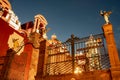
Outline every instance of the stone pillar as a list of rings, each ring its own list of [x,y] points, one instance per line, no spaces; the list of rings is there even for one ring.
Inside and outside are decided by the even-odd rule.
[[[105,24],[104,26],[103,24],[103,28],[102,26],[104,34],[106,41],[108,52],[110,61],[111,67],[118,66],[119,64],[119,58],[117,49],[114,37],[112,26],[112,24]]]
[[[35,78],[37,71],[37,67],[38,59],[39,49],[37,49],[33,48],[32,55],[32,57],[30,67],[28,80],[35,80]]]
[[[33,32],[36,32],[37,31],[38,34],[39,32],[36,30],[39,30],[38,27],[39,29],[40,22],[40,18],[35,16],[35,20],[33,30]]]
[[[10,73],[11,64],[15,54],[17,53],[13,50],[11,49],[10,49],[6,51],[8,52],[7,53],[4,64],[2,71],[3,76],[2,80],[9,80],[9,77],[8,77]]]
[[[111,67],[110,69],[111,73],[110,73],[112,80],[120,80],[120,63],[117,49],[114,37],[112,26],[112,24],[105,24],[105,26],[104,24],[102,28],[103,28],[104,35],[106,39],[106,43],[108,51],[108,53],[110,61]]]
[[[47,58],[46,51],[46,47],[47,43],[46,40],[44,40],[40,42],[39,55],[37,69],[37,73],[35,77],[35,80],[42,80],[43,75],[44,77],[45,71],[46,65],[45,67],[46,61],[46,56]]]

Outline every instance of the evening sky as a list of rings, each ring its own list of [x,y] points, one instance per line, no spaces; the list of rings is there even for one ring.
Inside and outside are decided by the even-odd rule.
[[[112,14],[111,14],[109,19],[110,21],[113,25],[115,36],[117,43],[118,44],[120,45],[120,5],[120,0],[10,0],[11,5],[13,10],[18,17],[22,24],[30,21],[34,21],[34,16],[38,14],[42,14],[46,19],[48,22],[47,28],[48,28],[52,29],[47,33],[49,39],[51,35],[55,33],[57,35],[58,39],[64,42],[65,41],[69,38],[71,34],[73,34],[78,37],[85,37],[90,35],[91,34],[97,34],[102,33],[102,29],[101,28],[102,26],[105,22],[103,18],[100,14],[100,10],[107,11],[112,11]]]

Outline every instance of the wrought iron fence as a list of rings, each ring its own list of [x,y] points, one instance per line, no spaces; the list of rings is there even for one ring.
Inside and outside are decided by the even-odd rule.
[[[71,35],[71,39],[70,37],[66,42],[57,44],[56,45],[48,46],[47,53],[48,51],[48,57],[46,66],[45,75],[56,75],[63,74],[76,73],[80,73],[84,71],[88,71],[101,70],[110,68],[109,58],[107,53],[105,49],[104,42],[104,38],[103,34],[99,34],[95,35],[91,35],[87,37],[81,38],[74,37],[74,35]]]

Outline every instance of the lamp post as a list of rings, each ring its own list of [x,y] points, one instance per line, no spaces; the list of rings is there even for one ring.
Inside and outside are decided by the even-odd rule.
[[[73,35],[72,33],[71,38],[69,38],[66,42],[70,43],[68,42],[70,42],[71,46],[71,50],[72,58],[72,73],[74,73],[75,69],[75,62],[74,64],[75,58],[75,44],[74,46],[75,42],[75,41],[79,40],[79,38],[74,36],[74,33]]]

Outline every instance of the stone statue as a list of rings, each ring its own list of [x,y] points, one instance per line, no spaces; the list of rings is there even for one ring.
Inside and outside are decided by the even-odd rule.
[[[109,21],[109,17],[112,12],[111,11],[105,12],[107,11],[102,11],[101,9],[100,14],[102,16],[103,16],[106,23],[107,24],[111,23]]]

